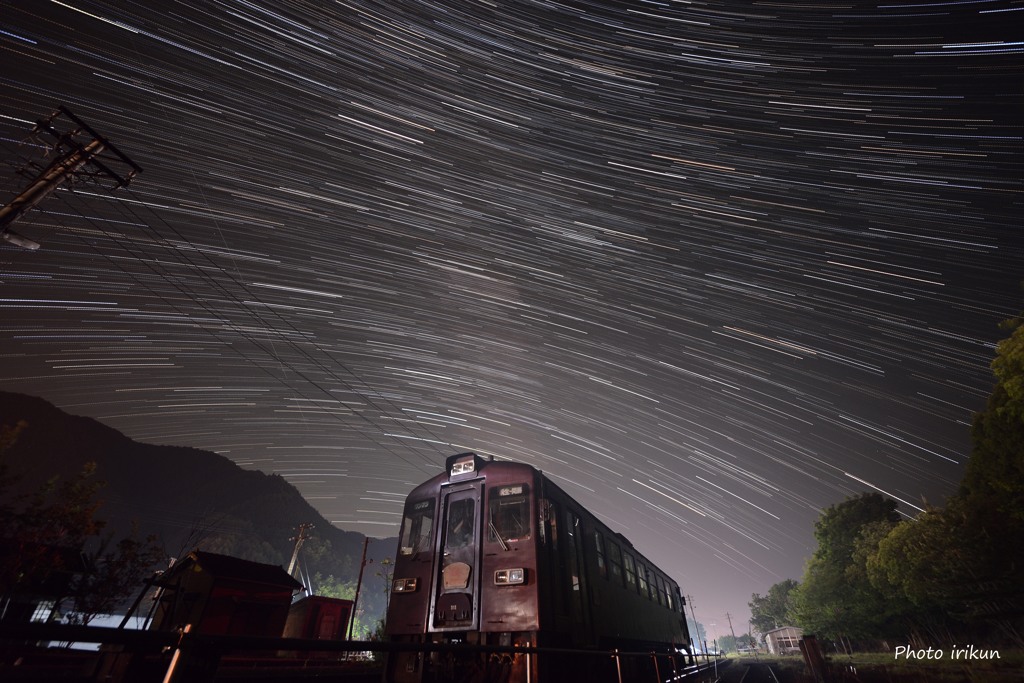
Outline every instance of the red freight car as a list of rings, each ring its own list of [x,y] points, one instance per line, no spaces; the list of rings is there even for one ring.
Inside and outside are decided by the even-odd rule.
[[[528,683],[577,680],[596,681],[633,679],[654,680],[655,669],[665,675],[684,659],[670,660],[668,654],[690,649],[679,585],[635,550],[627,539],[612,531],[532,465],[486,460],[474,453],[448,457],[445,471],[414,489],[407,498],[385,631],[392,642],[414,644],[457,643],[488,646],[529,646],[573,651],[658,653],[663,659],[559,654],[395,652],[389,656],[385,679],[390,683],[428,683],[465,680]]]

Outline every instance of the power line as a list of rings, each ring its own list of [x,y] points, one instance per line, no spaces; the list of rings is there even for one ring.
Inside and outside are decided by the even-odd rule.
[[[58,194],[76,214],[130,255],[133,261],[142,265],[162,281],[171,285],[180,293],[213,318],[220,319],[219,314],[203,300],[197,297],[178,282],[178,278],[172,277],[156,268],[138,252],[128,246],[129,242],[111,234],[90,217],[84,214]],[[282,358],[271,349],[233,322],[226,318],[219,321],[223,326],[247,341],[268,357],[272,357],[308,384],[318,389],[325,395],[334,397],[331,391],[305,372]],[[188,265],[200,273],[204,280],[241,308],[243,303],[215,279],[204,272],[204,268],[187,256],[182,250],[163,238],[134,210],[127,210],[137,225],[142,225],[151,232],[155,243],[173,251]],[[270,372],[264,365],[237,346],[220,339],[212,329],[204,328],[215,338],[253,367],[291,391],[296,391],[296,387]],[[382,414],[387,414],[369,398],[299,347],[292,343],[292,348],[348,389],[374,407]],[[151,288],[149,291],[170,308],[185,318],[190,318],[190,314]],[[353,408],[349,408],[352,414],[372,425],[384,435],[385,430],[366,414]],[[114,263],[110,256],[93,246],[94,251],[125,274],[141,284],[133,274]],[[418,465],[396,453],[389,447],[376,440],[379,446],[401,460],[414,467]],[[240,287],[258,301],[259,297],[251,292],[235,279],[231,278],[232,282]],[[267,328],[272,328],[258,313],[252,313],[253,317]],[[294,332],[301,336],[300,331],[278,315],[281,320]],[[183,242],[188,243],[171,225],[163,221]],[[204,255],[211,267],[221,270],[210,258]],[[406,443],[400,442],[403,447],[420,455]],[[342,421],[340,416],[332,414],[337,420]]]

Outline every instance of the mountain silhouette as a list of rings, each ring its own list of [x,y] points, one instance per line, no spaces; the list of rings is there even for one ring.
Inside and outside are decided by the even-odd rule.
[[[2,456],[14,480],[12,493],[35,491],[53,477],[68,478],[76,476],[87,462],[96,462],[96,477],[105,483],[98,496],[103,503],[96,516],[107,522],[106,530],[123,537],[135,524],[142,535],[155,534],[169,557],[182,557],[196,548],[287,567],[300,523],[313,524],[312,536],[299,559],[307,576],[332,576],[340,582],[355,582],[363,549],[364,535],[334,527],[302,497],[298,490],[279,475],[244,469],[219,454],[194,448],[140,443],[91,418],[71,415],[39,397],[0,391],[0,425],[11,426],[25,422],[14,444]],[[383,614],[385,578],[366,570],[359,606],[369,616]],[[366,556],[378,562],[395,557],[397,538],[371,539]]]

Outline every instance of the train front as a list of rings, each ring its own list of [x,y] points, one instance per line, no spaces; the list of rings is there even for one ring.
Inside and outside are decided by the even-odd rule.
[[[469,452],[447,458],[446,471],[414,489],[407,498],[385,630],[392,642],[508,646],[535,645],[538,627],[537,540],[533,521],[537,519],[536,488],[539,483],[536,469],[520,463],[491,462]],[[472,679],[520,681],[534,680],[535,664],[528,656],[514,653],[391,652],[384,680],[394,683],[418,683]]]

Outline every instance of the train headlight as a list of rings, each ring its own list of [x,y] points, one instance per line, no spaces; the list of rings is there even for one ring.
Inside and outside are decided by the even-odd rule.
[[[503,569],[495,571],[494,578],[495,585],[507,585],[520,584],[524,583],[525,577],[525,570],[522,568],[512,568],[508,569]]]
[[[418,578],[402,578],[393,580],[392,592],[398,593],[399,592],[414,592],[418,586]]]

